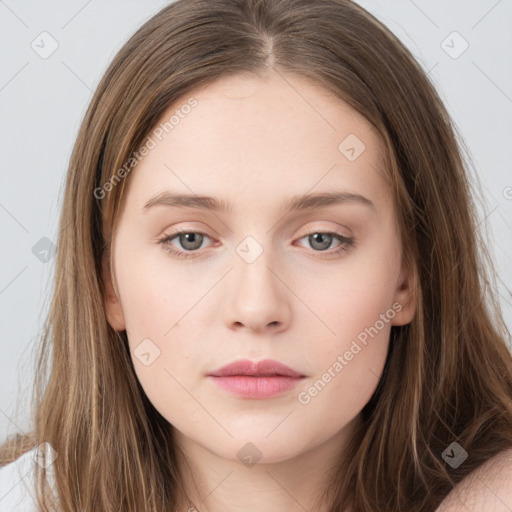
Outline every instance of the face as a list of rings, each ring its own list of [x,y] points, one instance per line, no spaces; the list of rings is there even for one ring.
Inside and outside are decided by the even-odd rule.
[[[174,426],[179,436],[224,458],[237,460],[241,448],[258,453],[261,462],[284,461],[334,439],[356,420],[377,386],[386,359],[391,326],[409,323],[416,309],[411,296],[411,276],[404,270],[392,196],[383,167],[383,144],[371,124],[344,102],[320,87],[296,76],[269,74],[265,79],[248,76],[225,78],[185,96],[162,115],[163,123],[179,110],[170,129],[157,128],[151,135],[151,148],[134,169],[113,244],[113,266],[117,295],[104,262],[108,294],[107,311],[110,324],[117,330],[126,329],[137,377],[152,404]],[[211,377],[221,367],[243,358],[252,362],[273,359],[295,370],[302,377],[286,378],[269,369],[266,377]],[[197,198],[215,198],[205,203]],[[189,195],[191,199],[170,196]]]

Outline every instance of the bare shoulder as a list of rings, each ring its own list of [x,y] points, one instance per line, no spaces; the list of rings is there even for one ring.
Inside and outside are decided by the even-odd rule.
[[[469,475],[454,488],[437,509],[436,512],[512,512],[512,448],[498,454]]]

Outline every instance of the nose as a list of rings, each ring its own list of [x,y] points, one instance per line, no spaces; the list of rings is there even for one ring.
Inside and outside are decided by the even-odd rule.
[[[264,251],[254,261],[248,262],[236,254],[234,258],[234,268],[228,277],[227,288],[227,296],[224,312],[225,322],[229,329],[240,330],[247,329],[260,332],[268,331],[276,333],[286,329],[291,321],[291,310],[290,299],[293,294],[290,290],[290,283],[285,282],[290,280],[280,270],[275,258],[271,257],[270,251]]]

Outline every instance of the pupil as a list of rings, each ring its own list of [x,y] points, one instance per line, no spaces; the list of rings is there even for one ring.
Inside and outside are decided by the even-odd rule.
[[[317,243],[319,237],[319,239],[320,247],[316,247],[321,250],[325,250],[329,247],[330,243],[329,237],[331,237],[331,235],[323,233],[317,233],[310,236],[313,240],[312,245],[314,248],[314,244]],[[322,237],[326,237],[326,241],[325,239],[322,243]]]
[[[201,244],[201,235],[199,235],[195,233],[186,233],[181,236],[185,238],[184,239],[183,247],[190,249],[197,249]],[[199,245],[197,245],[196,234],[197,236],[199,241]],[[187,244],[192,244],[192,247],[187,246]]]

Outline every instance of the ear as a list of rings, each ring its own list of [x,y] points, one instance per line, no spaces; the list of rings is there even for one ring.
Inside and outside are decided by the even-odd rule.
[[[109,253],[107,250],[102,257],[102,275],[105,288],[104,292],[105,294],[105,305],[108,322],[115,331],[122,331],[126,329],[125,319],[120,301],[112,284],[109,257]]]
[[[411,322],[415,314],[417,307],[417,283],[416,272],[413,270],[412,266],[405,263],[402,268],[394,295],[393,309],[395,310],[396,314],[390,324],[398,326],[409,324]]]

